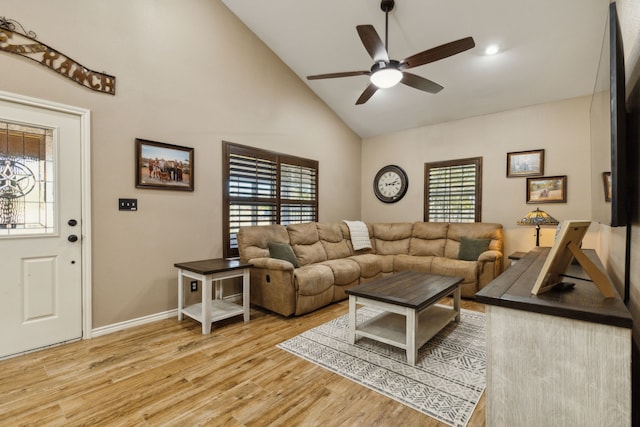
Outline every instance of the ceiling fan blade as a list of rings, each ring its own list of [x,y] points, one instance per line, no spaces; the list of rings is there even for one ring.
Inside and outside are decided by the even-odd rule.
[[[424,51],[411,56],[401,61],[400,65],[401,69],[407,69],[412,68],[443,59],[465,51],[474,47],[475,43],[472,37],[467,37],[462,39],[441,45]]]
[[[434,94],[439,92],[444,87],[432,81],[417,75],[405,72],[403,72],[403,77],[401,83],[414,88],[430,93]]]
[[[365,48],[373,60],[377,62],[382,61],[388,62],[389,60],[388,54],[384,45],[375,29],[372,25],[360,25],[356,27],[356,29]]]
[[[347,77],[352,76],[365,75],[369,75],[371,71],[353,71],[351,72],[344,72],[324,74],[308,76],[307,77],[308,80],[326,79],[333,78]]]
[[[361,95],[356,102],[356,105],[364,104],[366,102],[374,95],[378,88],[378,87],[373,84],[369,84],[362,94]]]

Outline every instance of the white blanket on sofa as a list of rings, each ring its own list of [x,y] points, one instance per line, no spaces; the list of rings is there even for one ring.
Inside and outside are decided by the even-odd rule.
[[[343,221],[348,227],[350,232],[352,244],[354,250],[368,249],[371,248],[371,243],[367,227],[365,223],[361,221],[349,221],[345,220]]]

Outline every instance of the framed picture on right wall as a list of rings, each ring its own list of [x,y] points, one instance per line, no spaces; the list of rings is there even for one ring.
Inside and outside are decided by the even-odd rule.
[[[540,203],[567,203],[567,175],[563,176],[553,176],[545,177],[527,178],[526,197],[526,202],[531,204]]]
[[[544,174],[544,149],[537,149],[539,150],[534,150],[514,152],[507,153],[507,177],[515,177],[540,176]]]
[[[612,181],[611,172],[604,172],[602,173],[604,192],[604,198],[605,202],[611,202],[612,194]]]

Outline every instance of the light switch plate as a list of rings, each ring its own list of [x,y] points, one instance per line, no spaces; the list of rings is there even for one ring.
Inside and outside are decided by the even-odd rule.
[[[130,199],[120,198],[118,208],[119,206],[119,210],[124,211],[137,211],[138,203],[137,199]]]

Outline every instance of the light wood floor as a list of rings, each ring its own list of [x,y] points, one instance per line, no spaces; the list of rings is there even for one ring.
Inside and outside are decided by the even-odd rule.
[[[353,382],[275,347],[279,342],[348,312],[348,303],[344,301],[305,316],[285,318],[253,309],[248,324],[236,319],[214,324],[211,335],[202,335],[200,324],[192,320],[169,319],[95,338],[0,361],[0,426],[40,425],[91,426],[221,425],[228,426],[444,426],[435,420]],[[485,401],[484,394],[468,426],[485,426]],[[485,311],[481,304],[463,300],[464,308]]]

